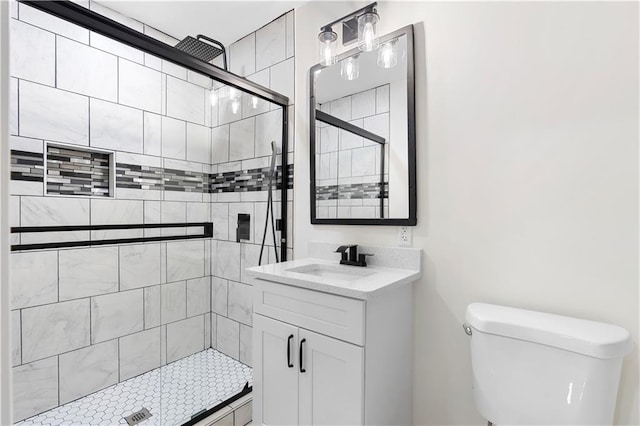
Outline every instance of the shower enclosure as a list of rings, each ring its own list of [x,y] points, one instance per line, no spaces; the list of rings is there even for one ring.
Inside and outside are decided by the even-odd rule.
[[[13,421],[22,424],[191,424],[251,391],[251,282],[242,270],[258,264],[265,227],[269,226],[262,263],[287,259],[287,194],[292,182],[288,154],[288,98],[194,57],[127,26],[71,2],[22,1],[11,20],[11,260],[13,391]],[[273,221],[267,219],[268,201],[272,201]]]

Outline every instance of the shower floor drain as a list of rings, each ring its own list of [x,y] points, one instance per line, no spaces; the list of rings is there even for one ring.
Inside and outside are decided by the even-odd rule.
[[[136,425],[137,424],[147,419],[152,416],[150,412],[145,408],[142,408],[141,410],[130,415],[124,418],[128,424],[130,426]]]

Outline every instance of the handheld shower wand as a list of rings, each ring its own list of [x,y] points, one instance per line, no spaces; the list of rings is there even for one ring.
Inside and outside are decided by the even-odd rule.
[[[267,208],[265,216],[265,223],[258,264],[260,266],[262,261],[262,257],[264,249],[269,221],[269,214],[271,217],[271,225],[276,263],[279,263],[279,260],[277,248],[276,237],[275,220],[273,210],[273,185],[276,175],[276,157],[277,151],[276,146],[276,142],[272,140],[271,144],[272,154],[270,167],[268,175],[268,193]]]

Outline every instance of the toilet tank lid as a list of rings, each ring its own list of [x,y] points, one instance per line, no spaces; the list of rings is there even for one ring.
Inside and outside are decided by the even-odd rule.
[[[473,303],[467,307],[466,320],[469,325],[478,331],[547,345],[603,359],[622,357],[629,353],[632,349],[633,345],[630,334],[627,330],[619,326],[581,319],[540,312],[483,303]]]

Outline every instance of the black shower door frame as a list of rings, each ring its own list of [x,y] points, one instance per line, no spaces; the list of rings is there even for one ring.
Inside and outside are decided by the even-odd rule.
[[[127,45],[207,76],[215,80],[276,104],[281,107],[283,112],[282,117],[281,190],[281,220],[280,257],[281,261],[287,260],[287,220],[288,158],[288,112],[289,98],[283,95],[237,75],[198,59],[186,53],[77,4],[67,0],[46,1],[36,0],[19,0],[20,2]]]

